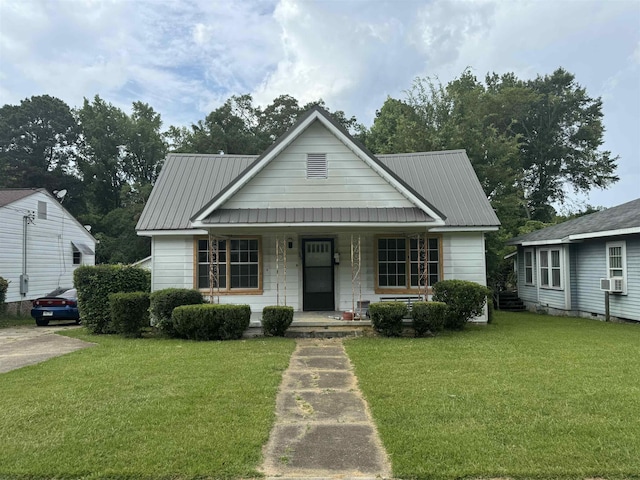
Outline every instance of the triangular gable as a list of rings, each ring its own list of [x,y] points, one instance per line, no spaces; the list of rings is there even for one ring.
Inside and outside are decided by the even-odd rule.
[[[250,166],[221,192],[191,218],[193,228],[206,226],[204,220],[214,211],[224,205],[297,139],[315,122],[319,122],[335,137],[369,167],[413,204],[425,212],[434,219],[433,226],[444,225],[445,216],[416,192],[365,148],[354,140],[348,132],[323,109],[317,106],[311,109],[287,132],[282,136]]]

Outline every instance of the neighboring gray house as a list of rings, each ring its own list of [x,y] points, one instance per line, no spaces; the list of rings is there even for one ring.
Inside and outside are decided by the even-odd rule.
[[[640,198],[630,202],[523,235],[510,240],[508,244],[517,246],[518,295],[529,309],[547,311],[554,314],[599,317],[605,315],[605,290],[610,291],[610,315],[622,319],[640,320]]]
[[[303,115],[296,124],[260,156],[173,154],[169,155],[136,227],[139,235],[152,237],[152,291],[169,287],[195,288],[223,303],[248,303],[255,312],[267,305],[286,304],[298,311],[327,311],[351,309],[357,300],[376,301],[385,298],[430,295],[432,283],[444,279],[465,279],[486,285],[484,232],[498,229],[499,223],[463,150],[374,156],[350,136],[348,132],[324,110],[316,106]]]
[[[45,189],[29,189],[0,189],[0,276],[10,281],[6,301],[9,303],[35,299],[48,293],[59,287],[73,287],[73,272],[79,265],[94,265],[96,239]]]

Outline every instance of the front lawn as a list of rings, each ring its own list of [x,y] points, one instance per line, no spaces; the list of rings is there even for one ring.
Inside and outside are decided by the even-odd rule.
[[[66,333],[99,345],[36,365],[0,375],[0,477],[40,478],[89,476],[93,478],[189,478],[198,477],[225,478],[257,475],[256,469],[261,460],[261,448],[266,442],[273,422],[276,392],[294,347],[294,341],[274,338],[223,342],[197,342],[157,339],[124,339],[113,336],[89,336],[81,330]]]
[[[30,326],[35,325],[35,320],[30,316],[21,316],[5,314],[0,313],[0,328],[5,328],[17,326]]]
[[[344,342],[361,386],[392,462],[394,476],[404,478],[456,478],[463,477],[556,478],[579,479],[594,477],[617,478],[640,478],[640,325],[603,323],[593,320],[497,312],[495,324],[487,326],[471,326],[465,332],[446,333],[436,338],[416,339],[361,338]]]

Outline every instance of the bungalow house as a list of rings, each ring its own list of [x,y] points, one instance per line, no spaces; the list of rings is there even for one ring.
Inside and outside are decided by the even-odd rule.
[[[175,154],[169,155],[137,225],[138,234],[152,237],[152,291],[169,287],[195,288],[223,303],[247,303],[256,312],[268,305],[292,305],[295,311],[328,311],[353,309],[356,303],[396,298],[407,300],[431,295],[431,286],[441,279],[464,279],[486,285],[484,232],[498,229],[499,223],[463,150],[374,156],[324,110],[315,106],[260,156]]]
[[[11,303],[31,300],[49,293],[59,287],[73,287],[73,272],[79,265],[94,265],[96,240],[61,204],[57,199],[44,189],[26,188],[28,189],[0,189],[0,276],[9,281],[6,302]]]
[[[536,231],[511,239],[508,244],[517,246],[516,266],[518,282],[518,295],[529,309],[561,315],[575,315],[601,318],[606,313],[604,292],[608,294],[610,317],[640,321],[640,198],[627,203]]]

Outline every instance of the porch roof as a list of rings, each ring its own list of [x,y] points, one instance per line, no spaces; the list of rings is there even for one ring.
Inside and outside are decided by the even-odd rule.
[[[277,208],[269,209],[265,208],[247,209],[221,209],[215,211],[207,217],[203,223],[213,225],[228,224],[239,225],[237,224],[257,225],[264,224],[268,225],[279,224],[317,224],[326,223],[337,224],[380,223],[384,224],[413,223],[429,223],[435,220],[419,208],[319,208]]]

